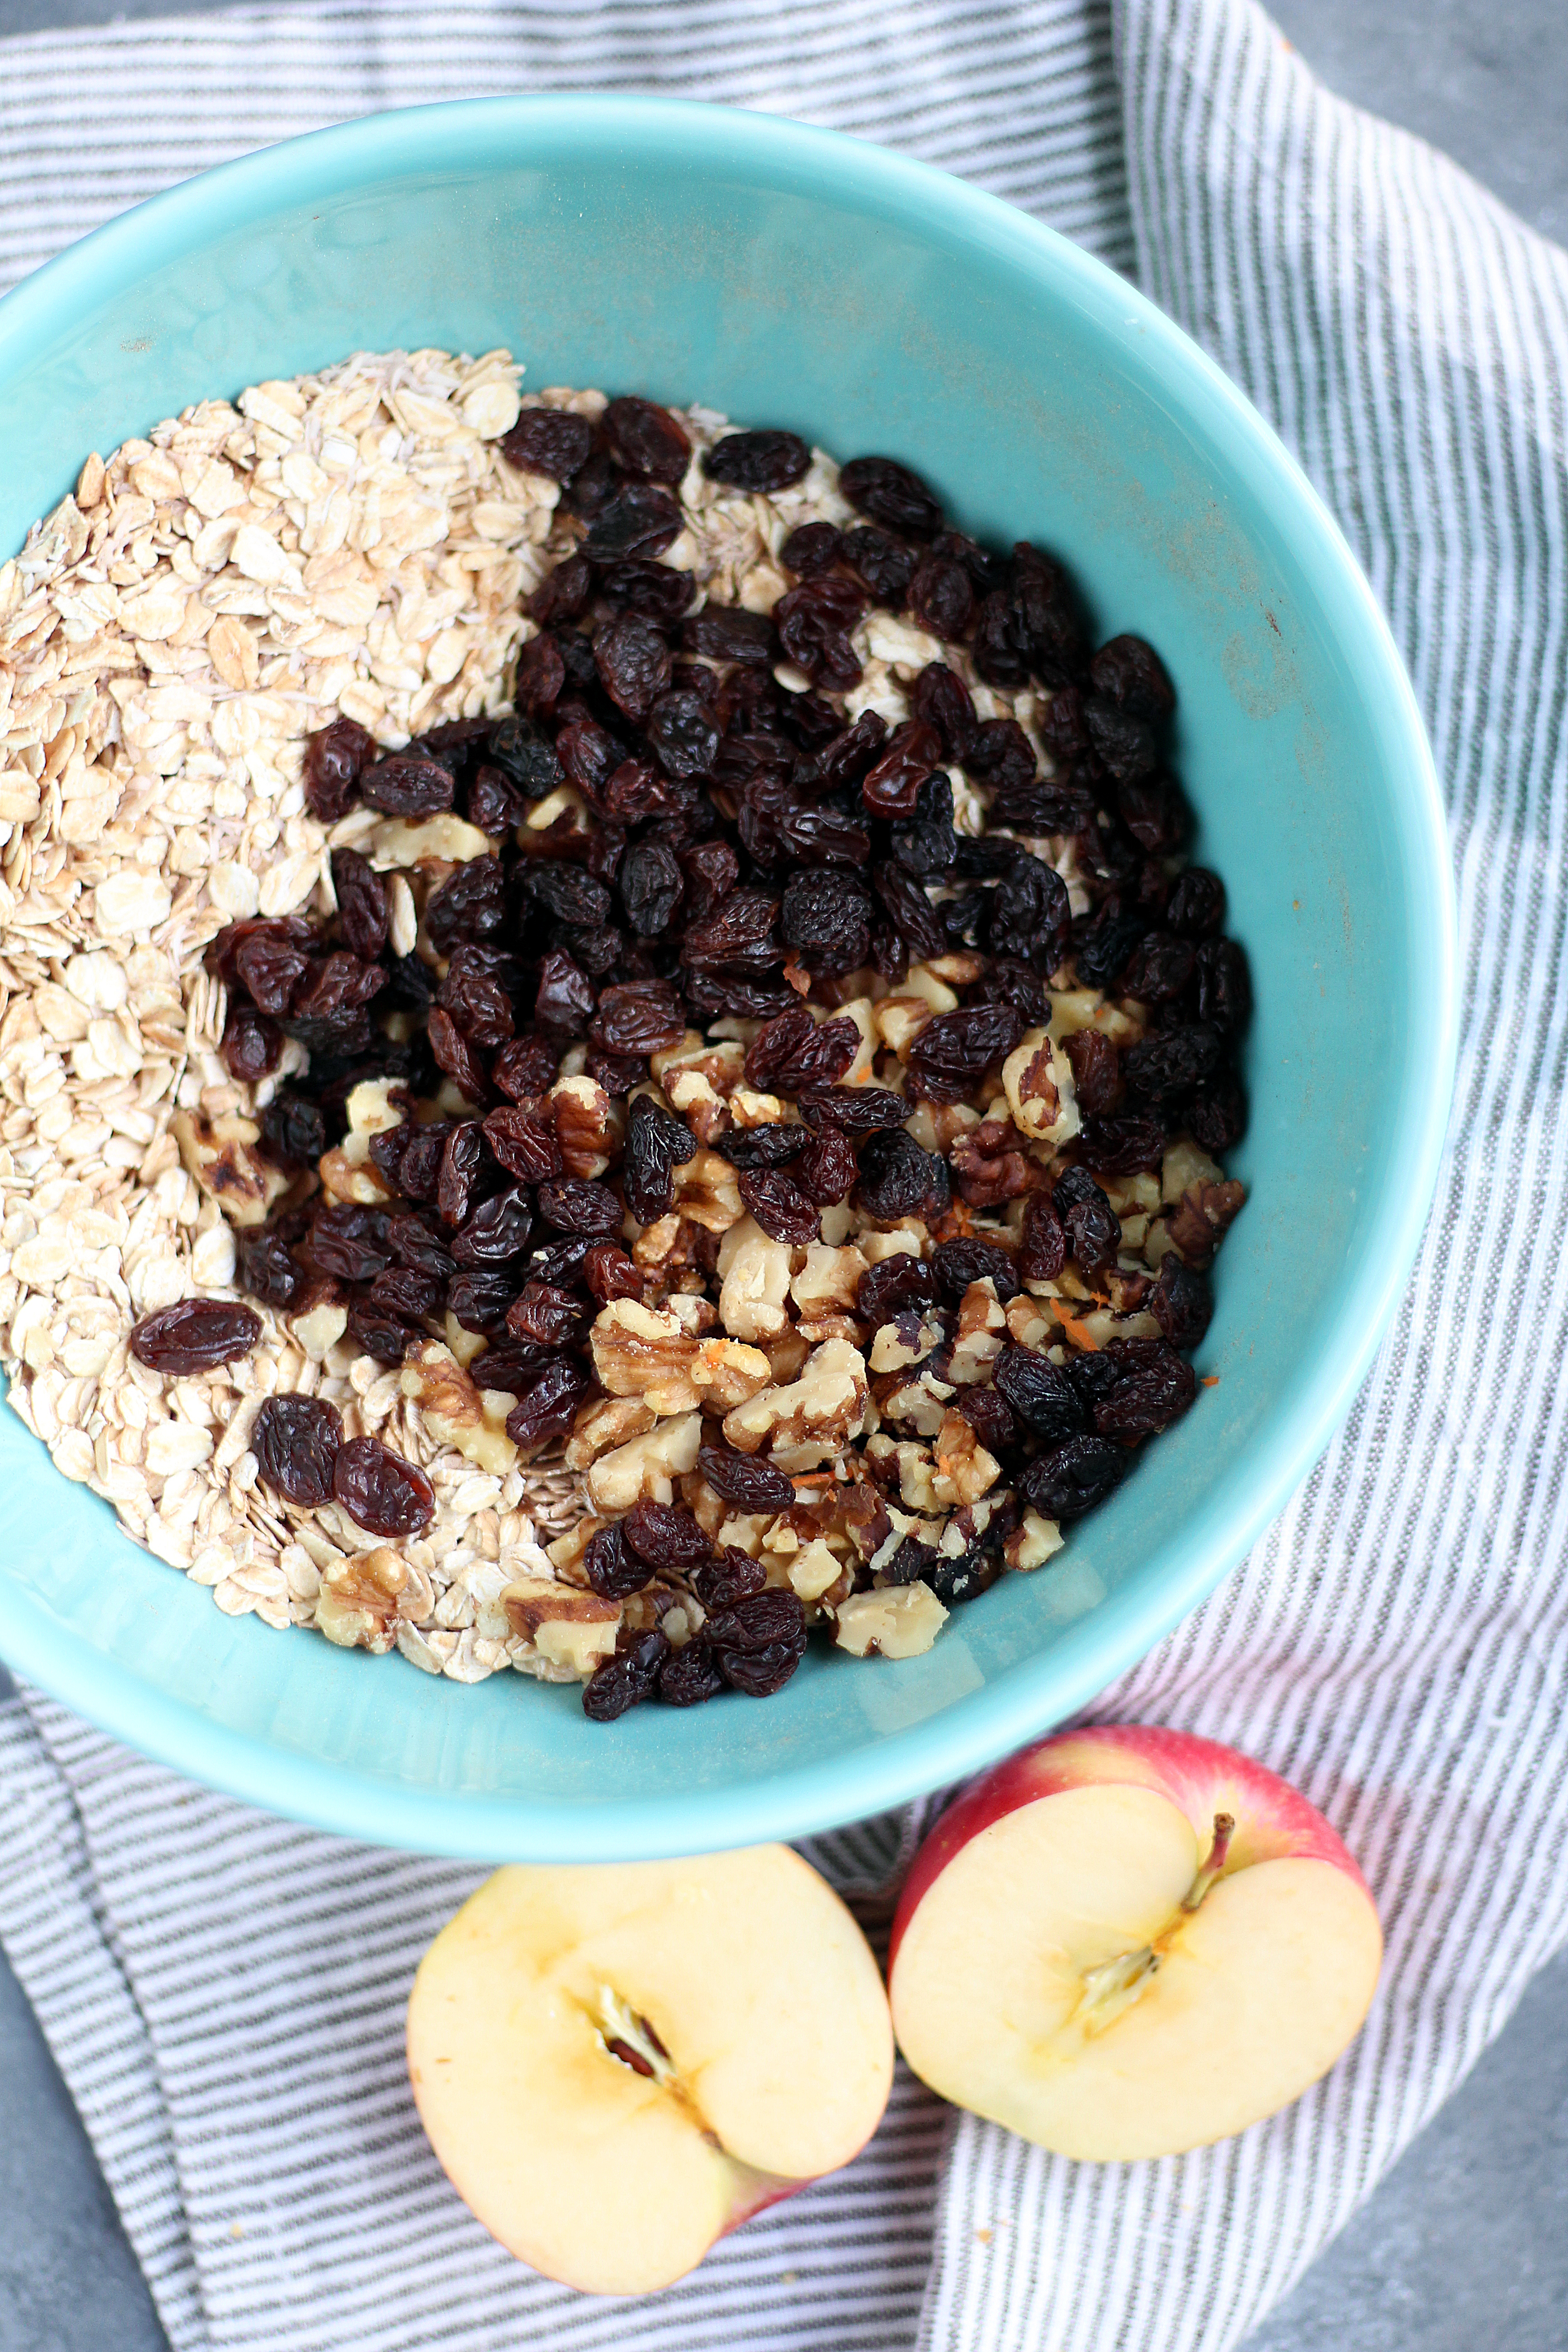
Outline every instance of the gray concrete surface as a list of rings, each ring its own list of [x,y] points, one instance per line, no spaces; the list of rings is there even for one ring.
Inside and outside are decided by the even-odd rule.
[[[1563,2352],[1568,2344],[1568,1956],[1542,1974],[1504,2034],[1353,2223],[1250,2342],[1247,2352]],[[1557,0],[1279,0],[1272,11],[1289,38],[1332,88],[1441,144],[1535,226],[1560,237],[1568,233],[1568,6]],[[0,2352],[165,2352],[164,2339],[72,2105],[16,1983],[0,1960]],[[0,34],[169,14],[169,0],[0,0]]]

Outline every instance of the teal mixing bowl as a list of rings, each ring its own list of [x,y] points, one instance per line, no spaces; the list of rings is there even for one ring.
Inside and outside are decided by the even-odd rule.
[[[1218,1380],[1046,1573],[1007,1579],[952,1621],[931,1654],[900,1664],[814,1656],[778,1697],[588,1723],[574,1693],[504,1676],[470,1689],[218,1612],[207,1595],[123,1538],[107,1507],[61,1477],[14,1415],[0,1413],[0,1656],[82,1715],[185,1774],[341,1833],[470,1857],[581,1860],[672,1853],[805,1832],[877,1811],[974,1769],[1080,1707],[1179,1620],[1244,1553],[1317,1458],[1361,1381],[1405,1278],[1428,1208],[1450,1094],[1455,1028],[1454,922],[1443,821],[1415,705],[1379,611],[1333,523],[1268,427],[1198,350],[1117,276],[1027,217],[946,176],[872,148],[770,118],[660,101],[578,97],[447,105],[357,121],[209,173],[112,222],[0,302],[0,550],[70,487],[82,460],[200,398],[320,366],[357,348],[511,346],[535,385],[573,382],[713,404],[741,420],[795,427],[845,457],[874,448],[912,463],[982,540],[1035,539],[1070,563],[1102,635],[1134,629],[1159,646],[1180,692],[1178,766],[1201,820],[1196,853],[1224,874],[1258,1000],[1247,1053],[1253,1125],[1233,1162],[1251,1194],[1218,1265],[1217,1311],[1197,1368]]]

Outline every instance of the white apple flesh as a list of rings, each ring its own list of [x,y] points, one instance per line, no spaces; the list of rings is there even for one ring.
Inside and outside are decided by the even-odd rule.
[[[892,2043],[887,2000],[874,1958],[852,1916],[821,1878],[787,1847],[770,1846],[667,1864],[502,1868],[469,1899],[425,1955],[407,2012],[408,2064],[422,2123],[456,2190],[500,2243],[550,2278],[592,2292],[635,2294],[665,2286],[689,2272],[717,2239],[769,2204],[851,2160],[878,2126],[891,2085]]]
[[[1080,2159],[1128,2159],[1177,2153],[1232,2135],[1288,2104],[1328,2070],[1361,2026],[1376,1984],[1383,1940],[1369,1889],[1342,1841],[1305,1798],[1263,1767],[1216,1743],[1150,1727],[1099,1728],[1052,1738],[998,1766],[947,1812],[918,1853],[898,1910],[889,1953],[889,1991],[897,2042],[912,2068],[938,2093],[1051,2150]]]

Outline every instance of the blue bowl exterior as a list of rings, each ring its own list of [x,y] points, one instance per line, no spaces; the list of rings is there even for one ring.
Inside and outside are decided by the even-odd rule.
[[[80,461],[196,399],[324,364],[353,349],[511,346],[533,383],[594,383],[710,403],[744,420],[794,425],[845,457],[874,446],[916,465],[981,537],[1037,539],[1072,566],[1101,635],[1134,628],[1160,646],[1181,694],[1178,765],[1201,819],[1195,854],[1225,874],[1259,1003],[1247,1049],[1254,1125],[1234,1162],[1252,1193],[1218,1265],[1216,1318],[1198,1365],[1219,1381],[1069,1545],[1060,1570],[1005,1581],[951,1623],[931,1654],[896,1666],[816,1658],[768,1705],[640,1711],[606,1734],[583,1718],[574,1693],[497,1679],[471,1691],[237,1620],[121,1535],[106,1506],[62,1479],[14,1416],[0,1416],[0,1652],[17,1672],[151,1756],[249,1801],[349,1835],[470,1857],[612,1860],[796,1835],[874,1811],[975,1769],[1079,1708],[1178,1621],[1246,1551],[1319,1455],[1367,1369],[1405,1279],[1427,1211],[1453,1084],[1456,933],[1443,817],[1415,702],[1381,615],[1336,528],[1270,430],[1195,347],[1119,278],[1030,219],[948,177],[869,147],[768,118],[661,101],[587,98],[491,100],[371,118],[254,155],[145,204],[70,250],[0,303],[0,548],[69,488]]]

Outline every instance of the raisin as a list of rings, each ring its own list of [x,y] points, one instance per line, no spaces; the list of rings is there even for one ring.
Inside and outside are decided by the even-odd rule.
[[[742,608],[710,604],[684,623],[680,638],[685,650],[707,660],[766,667],[773,658],[774,627],[772,615],[756,614]]]
[[[609,402],[600,420],[600,431],[611,459],[626,472],[671,485],[680,483],[690,459],[690,441],[685,427],[668,410],[643,397],[623,395]]]
[[[490,1266],[501,1265],[521,1255],[527,1243],[533,1221],[528,1193],[521,1187],[513,1187],[480,1202],[455,1234],[451,1245],[452,1256],[459,1265]]]
[[[860,1148],[859,1201],[864,1213],[879,1224],[896,1224],[908,1216],[932,1218],[944,1213],[951,1202],[951,1182],[945,1160],[925,1152],[908,1134],[900,1130],[874,1133]]]
[[[551,1121],[542,1114],[506,1107],[490,1113],[483,1123],[484,1139],[493,1158],[507,1172],[531,1185],[562,1173],[563,1166],[559,1142]]]
[[[974,739],[978,724],[972,696],[961,679],[947,666],[933,662],[919,672],[910,697],[914,718],[937,730],[943,756],[966,764],[968,752]]]
[[[369,1532],[386,1539],[414,1536],[428,1525],[435,1513],[435,1493],[424,1473],[372,1437],[361,1437],[343,1444],[335,1456],[332,1472],[333,1498],[355,1523]]]
[[[806,1199],[820,1208],[836,1204],[847,1197],[858,1180],[858,1169],[854,1146],[847,1135],[835,1128],[827,1128],[813,1139],[792,1169],[793,1180]]]
[[[369,1297],[355,1298],[349,1307],[347,1333],[361,1353],[389,1368],[402,1364],[410,1344],[420,1335],[415,1327],[401,1316],[383,1308]]]
[[[261,1337],[261,1319],[252,1307],[238,1307],[218,1298],[182,1298],[177,1307],[157,1308],[155,1315],[144,1315],[132,1331],[132,1354],[149,1370],[172,1375],[184,1371],[216,1371],[219,1364],[237,1364]]]
[[[674,1655],[668,1639],[656,1628],[637,1637],[632,1646],[602,1662],[584,1685],[582,1705],[585,1714],[595,1722],[610,1722],[651,1696],[659,1685],[662,1673]]]
[[[959,1388],[953,1400],[953,1409],[969,1423],[983,1445],[1000,1460],[1017,1441],[1017,1422],[1004,1395],[994,1387],[968,1386]]]
[[[600,1528],[592,1538],[583,1556],[583,1567],[591,1589],[603,1598],[621,1601],[645,1587],[651,1580],[654,1569],[631,1551],[626,1542],[625,1522],[616,1522]]]
[[[507,920],[507,879],[500,858],[486,856],[472,859],[459,866],[430,898],[426,908],[426,926],[432,944],[439,954],[448,955],[457,942],[474,942],[491,939],[501,930]]]
[[[698,1147],[688,1128],[648,1095],[640,1095],[632,1103],[629,1113],[623,1181],[627,1207],[640,1224],[648,1225],[668,1213],[673,1203],[673,1170],[691,1160]]]
[[[699,1450],[697,1467],[710,1486],[723,1500],[748,1513],[775,1512],[792,1507],[795,1498],[794,1482],[785,1472],[763,1458],[741,1454],[709,1444]],[[758,1582],[747,1590],[761,1590],[763,1580],[760,1573]],[[722,1605],[719,1596],[714,1596],[710,1605]],[[703,1592],[704,1605],[710,1605],[709,1594]]]
[[[514,1027],[511,1003],[505,990],[473,956],[472,951],[460,947],[454,952],[449,968],[437,991],[437,1003],[448,1013],[471,1046],[496,1048],[510,1040]]]
[[[250,1442],[261,1482],[300,1508],[319,1507],[331,1499],[334,1462],[344,1441],[341,1415],[331,1403],[302,1395],[289,1393],[266,1397],[255,1419]]]
[[[248,926],[234,950],[234,966],[238,978],[259,1011],[269,1016],[287,1014],[311,961],[307,946],[295,936],[291,924],[258,922]]]
[[[820,1213],[785,1174],[774,1170],[749,1170],[742,1171],[737,1185],[743,1203],[763,1233],[773,1239],[796,1246],[805,1246],[820,1238]]]
[[[454,780],[450,770],[437,761],[395,754],[365,769],[361,777],[361,794],[371,805],[387,814],[403,818],[423,818],[451,809],[454,796]]]
[[[786,883],[780,912],[780,931],[786,944],[808,954],[812,971],[826,976],[857,970],[868,957],[872,901],[867,890],[851,876],[834,866],[796,874]]]
[[[598,587],[605,601],[618,609],[629,611],[662,627],[672,626],[686,613],[697,590],[691,575],[658,562],[634,557],[603,567]]]
[[[1201,1025],[1177,1028],[1148,1034],[1128,1049],[1122,1057],[1123,1075],[1129,1092],[1141,1100],[1160,1103],[1203,1084],[1216,1071],[1224,1055],[1220,1039],[1214,1028]]]
[[[1164,1430],[1187,1411],[1195,1398],[1195,1377],[1191,1367],[1163,1337],[1111,1339],[1101,1352],[1117,1368],[1117,1385],[1094,1403],[1094,1425],[1099,1434],[1133,1444]]]
[[[1247,1128],[1247,1098],[1238,1082],[1224,1072],[1201,1093],[1193,1097],[1187,1108],[1187,1123],[1192,1137],[1205,1151],[1221,1156],[1240,1141]]]
[[[1108,641],[1094,656],[1089,666],[1089,678],[1096,695],[1112,701],[1136,718],[1153,723],[1170,715],[1175,705],[1175,692],[1157,655],[1146,642],[1133,635],[1123,635]]]
[[[548,408],[524,408],[514,425],[501,437],[499,446],[502,456],[514,467],[563,483],[569,482],[589,459],[595,436],[589,420],[569,410]]]
[[[1026,853],[1016,857],[992,895],[987,932],[988,945],[994,955],[1029,960],[1044,971],[1051,971],[1062,961],[1067,950],[1071,922],[1068,888],[1060,875],[1042,860]]]
[[[659,980],[643,980],[606,987],[598,997],[595,1015],[589,1027],[589,1037],[609,1054],[644,1056],[679,1045],[685,1033],[685,1012],[671,982]]]
[[[594,632],[593,647],[599,677],[611,699],[638,726],[647,719],[655,701],[669,688],[672,672],[671,656],[664,639],[646,619],[629,611]]]
[[[667,930],[683,889],[683,877],[674,852],[664,842],[647,840],[630,845],[624,856],[617,879],[620,894],[631,929],[642,937],[656,936]]]
[[[237,1001],[228,1008],[221,1045],[222,1057],[231,1076],[243,1083],[255,1084],[277,1066],[282,1051],[283,1036],[278,1026],[251,1006]]]
[[[442,1303],[445,1284],[437,1274],[415,1266],[400,1264],[389,1267],[374,1280],[369,1294],[371,1304],[379,1310],[416,1322],[437,1314]]]
[[[516,1339],[552,1349],[579,1345],[586,1331],[591,1311],[586,1302],[556,1286],[531,1278],[510,1307],[505,1319],[507,1331]]]
[[[533,1017],[540,1026],[567,1039],[583,1034],[595,1009],[595,993],[588,977],[566,951],[556,949],[542,958]],[[502,1091],[513,1091],[497,1061],[494,1076]],[[544,1087],[552,1082],[554,1072],[553,1063]],[[537,1064],[531,1059],[528,1074],[531,1075]],[[536,1087],[527,1091],[543,1091]]]
[[[513,692],[520,709],[535,719],[552,709],[566,684],[566,668],[560,643],[553,634],[542,633],[522,647],[518,656]]]
[[[875,1329],[907,1309],[935,1306],[938,1294],[937,1279],[932,1267],[912,1253],[901,1252],[871,1265],[858,1279],[856,1314]]]
[[[1024,1033],[1024,1023],[1012,1004],[975,1004],[933,1016],[917,1034],[910,1049],[907,1067],[928,1100],[956,1103],[971,1089],[992,1066],[1006,1059]]]
[[[695,1638],[685,1643],[665,1661],[658,1673],[658,1696],[663,1703],[682,1706],[701,1704],[718,1695],[725,1687],[723,1678],[714,1663],[710,1648],[703,1638]]]
[[[1018,1419],[1030,1432],[1054,1444],[1088,1429],[1088,1419],[1084,1404],[1068,1372],[1043,1355],[1024,1347],[1008,1345],[996,1360],[993,1375],[994,1387]]]
[[[1120,1246],[1120,1223],[1107,1197],[1084,1167],[1073,1167],[1055,1184],[1051,1202],[1062,1223],[1070,1250],[1082,1272],[1090,1277],[1114,1269]]]
[[[832,568],[840,558],[843,543],[842,533],[831,523],[817,521],[800,525],[787,535],[780,551],[779,560],[784,568],[801,578],[813,577]]]
[[[241,1285],[252,1295],[275,1307],[287,1307],[294,1304],[305,1287],[306,1276],[280,1234],[254,1229],[237,1235],[238,1273]]]
[[[574,554],[555,566],[523,602],[523,611],[543,629],[579,617],[592,597],[594,583],[593,568],[582,555]]]
[[[962,639],[973,622],[976,603],[973,584],[966,568],[959,562],[933,552],[917,569],[910,583],[909,603],[911,614],[921,627],[952,643]]]
[[[752,1129],[731,1128],[714,1139],[712,1147],[739,1170],[755,1170],[783,1167],[799,1158],[812,1141],[811,1130],[800,1123],[764,1122]]]
[[[313,1024],[335,1022],[344,1015],[355,1013],[385,986],[386,973],[378,964],[366,964],[347,951],[332,951],[314,966],[293,1000],[294,1023]]]
[[[631,1257],[617,1244],[601,1240],[589,1246],[583,1260],[582,1277],[595,1300],[604,1305],[621,1297],[641,1297],[644,1286],[641,1273]]]
[[[485,1160],[484,1131],[479,1121],[470,1119],[455,1123],[446,1130],[433,1196],[442,1219],[449,1225],[460,1225],[468,1219],[476,1199]]]
[[[999,590],[985,595],[981,602],[972,641],[973,662],[979,676],[985,684],[1005,689],[1018,688],[1028,681],[1033,649],[1028,631],[1009,592]]]
[[[809,677],[838,690],[846,690],[859,679],[860,666],[848,643],[847,632],[858,622],[865,606],[865,595],[856,583],[836,573],[805,581],[777,600],[772,618],[785,656]]]
[[[335,1203],[321,1210],[314,1219],[306,1245],[310,1260],[321,1271],[347,1282],[372,1282],[390,1263],[387,1218],[378,1211],[350,1203]]]
[[[958,1306],[972,1283],[990,1278],[998,1299],[1005,1304],[1019,1292],[1018,1274],[1012,1256],[1001,1244],[971,1235],[940,1244],[930,1262],[939,1293],[950,1305]]]
[[[706,1611],[727,1611],[763,1593],[768,1584],[765,1567],[735,1546],[721,1546],[710,1561],[694,1570],[689,1580]]]
[[[695,972],[687,976],[683,990],[692,1014],[700,1022],[731,1018],[766,1022],[795,1003],[789,988],[738,976]]]
[[[1114,1043],[1101,1032],[1091,1028],[1076,1031],[1064,1040],[1064,1049],[1073,1075],[1079,1111],[1085,1118],[1100,1118],[1113,1110],[1121,1094],[1119,1055]]]
[[[585,543],[585,553],[595,562],[628,557],[655,558],[671,545],[682,528],[681,509],[668,490],[648,481],[635,481],[617,492],[591,521]]]
[[[1185,1266],[1173,1250],[1163,1258],[1157,1284],[1148,1304],[1163,1333],[1173,1348],[1187,1349],[1194,1349],[1207,1333],[1213,1312],[1212,1290],[1207,1274]]]
[[[388,900],[385,882],[363,856],[349,848],[338,848],[331,855],[331,873],[341,929],[350,949],[361,959],[369,962],[378,958],[386,943],[388,925]]]
[[[757,429],[729,434],[712,446],[703,457],[703,469],[710,478],[749,493],[774,493],[802,479],[810,467],[811,453],[807,444],[793,432],[782,429]]]
[[[589,1387],[589,1375],[581,1364],[565,1356],[555,1358],[527,1376],[517,1391],[518,1401],[507,1417],[507,1433],[519,1446],[531,1448],[568,1433],[578,1407]]]
[[[1179,850],[1186,837],[1189,823],[1187,810],[1179,792],[1168,778],[1153,776],[1122,782],[1117,794],[1116,809],[1124,826],[1140,846],[1152,855],[1166,856]]]
[[[438,1007],[431,1011],[426,1027],[430,1049],[437,1066],[451,1079],[467,1100],[478,1107],[485,1101],[489,1090],[483,1068],[476,1053],[447,1011]]]
[[[1167,904],[1166,919],[1171,929],[1184,937],[1197,939],[1218,933],[1223,924],[1226,911],[1226,891],[1219,877],[1207,869],[1193,866],[1179,874]]]
[[[881,757],[863,778],[860,792],[868,814],[884,818],[913,814],[920,788],[941,756],[941,741],[935,729],[913,719],[896,727]]]
[[[1252,993],[1247,960],[1241,947],[1231,939],[1205,939],[1196,950],[1197,1008],[1199,1019],[1224,1035],[1235,1034],[1245,1027],[1252,1008]]]
[[[434,1277],[439,1284],[447,1281],[455,1271],[454,1263],[443,1239],[418,1214],[411,1213],[391,1217],[386,1227],[386,1243],[397,1265]]]
[[[1090,920],[1075,926],[1072,941],[1079,984],[1110,991],[1143,934],[1143,925],[1136,915],[1126,916],[1111,912],[1109,905]]]
[[[1074,1435],[1038,1455],[1026,1466],[1018,1482],[1022,1496],[1041,1516],[1059,1523],[1078,1518],[1102,1502],[1113,1492],[1131,1465],[1132,1457],[1126,1448],[1095,1434]]]
[[[874,525],[862,525],[849,531],[842,542],[842,554],[879,603],[895,609],[902,607],[919,562],[915,553],[894,536]]]
[[[891,863],[877,866],[871,872],[872,887],[894,930],[910,955],[919,960],[928,960],[946,953],[949,943],[941,913],[931,905],[919,881]]]
[[[541,1183],[537,1196],[540,1215],[553,1231],[572,1236],[602,1237],[618,1234],[623,1219],[622,1207],[614,1192],[605,1184],[584,1178],[565,1177]]]
[[[777,1643],[799,1641],[804,1649],[805,1624],[803,1606],[794,1591],[775,1587],[727,1604],[714,1605],[704,1631],[717,1652],[761,1652]]]
[[[687,1575],[710,1559],[713,1546],[693,1516],[681,1507],[658,1503],[644,1497],[636,1502],[620,1525],[626,1543],[634,1553],[652,1570],[668,1576]]]
[[[1051,1002],[1038,974],[1029,965],[1016,958],[997,957],[975,987],[973,1002],[1011,1004],[1026,1027],[1046,1026],[1051,1016]]]
[[[918,539],[931,539],[942,527],[941,506],[919,477],[895,459],[873,456],[852,460],[840,469],[839,485],[842,495],[858,511],[888,528]]]
[[[1068,1247],[1065,1231],[1049,1200],[1042,1193],[1033,1194],[1027,1203],[1018,1260],[1018,1274],[1025,1282],[1055,1280],[1066,1264]]]
[[[721,734],[700,695],[688,688],[678,688],[659,695],[651,707],[645,730],[646,739],[666,776],[681,780],[711,774],[718,758]]]
[[[307,737],[304,761],[304,786],[307,803],[312,814],[325,825],[338,823],[356,800],[361,772],[376,755],[376,745],[367,730],[351,719],[341,717]]]
[[[504,1269],[475,1268],[455,1273],[447,1290],[448,1311],[462,1329],[476,1334],[491,1335],[502,1328],[507,1312],[520,1292],[517,1276]],[[487,1358],[487,1377],[491,1369]]]
[[[707,919],[689,927],[682,943],[679,960],[689,969],[749,972],[763,972],[779,964],[782,951],[773,934],[780,902],[774,895],[749,886],[729,889]]]
[[[1120,1177],[1159,1171],[1168,1140],[1162,1126],[1153,1119],[1142,1117],[1086,1119],[1077,1142],[1080,1155],[1086,1165],[1102,1175]]]
[[[847,1015],[817,1024],[805,1006],[795,1003],[765,1024],[748,1047],[744,1066],[748,1085],[761,1091],[794,1096],[833,1087],[851,1066],[860,1049],[861,1034],[854,1019]]]

